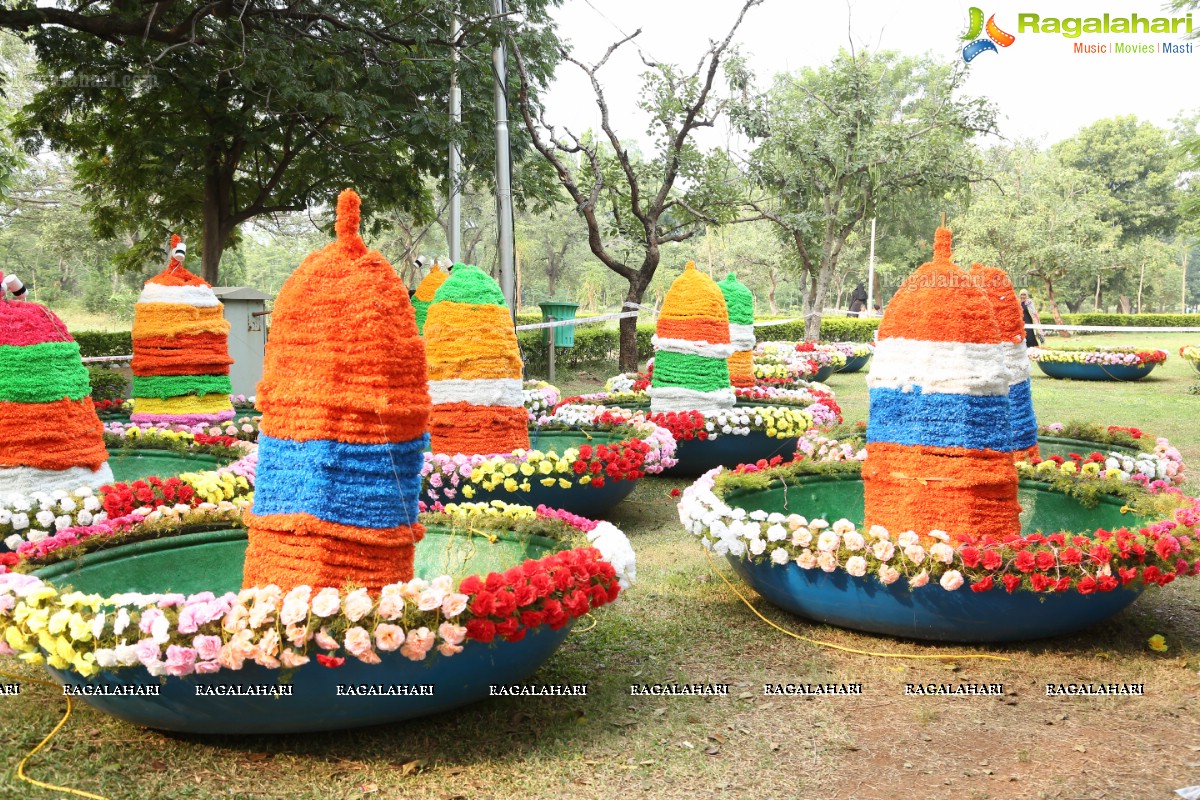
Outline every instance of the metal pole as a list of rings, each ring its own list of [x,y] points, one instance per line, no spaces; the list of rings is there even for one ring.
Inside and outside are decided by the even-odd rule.
[[[875,255],[876,218],[872,218],[871,229],[871,236],[867,290],[868,296],[867,300],[866,317],[874,317],[873,289],[874,277]]]
[[[496,196],[498,220],[498,256],[501,288],[515,321],[516,308],[515,277],[513,261],[514,237],[510,174],[510,156],[506,88],[506,49],[503,36],[500,36],[493,51],[495,109],[496,171]],[[493,14],[505,25],[504,18],[507,14],[506,0],[492,0]]]
[[[461,208],[461,153],[458,143],[453,141],[449,151],[449,233],[448,238],[449,256],[452,263],[461,262],[462,213]],[[449,97],[451,122],[456,134],[461,122],[461,92],[458,81],[458,70],[459,52],[457,47],[453,47],[451,77]],[[460,27],[457,13],[453,13],[451,20],[451,40],[456,41],[460,34]]]

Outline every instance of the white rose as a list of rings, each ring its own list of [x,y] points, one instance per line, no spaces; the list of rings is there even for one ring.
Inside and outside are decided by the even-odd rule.
[[[819,537],[817,546],[819,551],[832,551],[838,548],[840,541],[838,534],[830,530],[826,530],[821,533]]]
[[[946,564],[952,563],[954,558],[954,550],[948,544],[938,541],[929,548],[929,556],[934,560]],[[920,563],[919,561],[914,563]]]
[[[55,516],[52,511],[43,509],[36,514],[36,521],[41,527],[48,528],[55,522]]]
[[[48,538],[49,534],[47,531],[36,529],[30,529],[27,535],[28,541],[36,543]]]
[[[913,564],[920,565],[926,559],[926,552],[924,548],[917,544],[913,544],[905,547],[904,554]]]
[[[817,558],[818,565],[824,572],[832,572],[837,569],[838,565],[837,557],[833,552],[827,551],[821,551]]]
[[[901,547],[905,547],[919,543],[919,538],[914,531],[910,530],[901,533],[897,539],[898,543]]]
[[[5,546],[10,550],[14,551],[25,541],[23,537],[17,534],[13,534],[4,539]]]
[[[843,536],[843,542],[850,551],[855,552],[863,550],[865,546],[865,540],[863,536],[856,531],[851,530]]]
[[[799,547],[808,547],[812,541],[812,532],[806,527],[801,527],[792,532],[792,545]]]
[[[756,537],[750,540],[749,549],[752,554],[756,556],[762,555],[765,551],[766,547],[766,541],[758,537]]]
[[[838,534],[843,535],[848,532],[855,530],[855,525],[847,519],[843,518],[838,520],[833,524],[831,529]]]
[[[895,553],[895,546],[889,541],[885,540],[875,541],[871,548],[873,553],[878,560],[886,562],[891,560]]]
[[[846,571],[851,575],[857,577],[861,577],[865,575],[867,567],[867,562],[862,556],[852,556],[847,561],[845,567]]]
[[[787,530],[781,525],[777,523],[772,525],[767,529],[766,534],[768,541],[774,542],[782,540],[787,536]]]
[[[789,560],[789,556],[786,550],[781,547],[776,547],[771,554],[771,560],[774,564],[781,565],[786,564]]]
[[[817,565],[817,559],[811,550],[805,549],[796,559],[796,565],[804,569],[814,569]]]

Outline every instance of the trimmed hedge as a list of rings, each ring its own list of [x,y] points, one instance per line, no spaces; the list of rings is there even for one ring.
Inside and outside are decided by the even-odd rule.
[[[1063,324],[1074,325],[1114,326],[1132,327],[1136,326],[1155,327],[1200,327],[1200,314],[1120,314],[1098,313],[1062,314]],[[1042,317],[1043,324],[1052,324],[1052,318],[1047,319],[1048,314]]]
[[[94,357],[123,356],[132,354],[132,339],[131,332],[78,331],[71,334],[80,346],[81,356],[85,358]]]
[[[121,372],[105,367],[88,367],[89,379],[91,386],[91,396],[94,401],[115,400],[125,400],[128,396],[129,382]]]
[[[857,318],[824,316],[822,320],[820,337],[821,341],[873,342],[875,333],[882,318]],[[784,324],[755,328],[757,341],[802,341],[804,337],[804,321],[795,321]],[[769,321],[772,317],[757,317],[756,322]]]

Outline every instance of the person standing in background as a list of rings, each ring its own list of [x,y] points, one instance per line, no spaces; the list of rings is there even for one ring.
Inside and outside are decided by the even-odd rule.
[[[867,311],[867,301],[868,297],[864,285],[860,282],[853,291],[850,299],[849,312],[849,316],[861,316],[863,312]]]
[[[1041,321],[1033,301],[1026,290],[1020,290],[1019,297],[1023,318],[1025,325],[1040,325]],[[1025,332],[1027,347],[1038,347],[1044,340],[1044,336],[1039,329],[1027,327]]]

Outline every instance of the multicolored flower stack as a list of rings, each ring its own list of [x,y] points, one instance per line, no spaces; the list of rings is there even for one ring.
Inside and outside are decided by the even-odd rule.
[[[449,273],[443,270],[436,262],[430,271],[419,284],[412,299],[418,331],[420,335],[424,335],[424,326],[426,321],[428,310],[434,299],[436,292],[449,277]]]
[[[729,317],[730,340],[735,352],[727,359],[731,384],[736,387],[743,388],[753,387],[756,383],[754,370],[753,353],[756,343],[754,328],[754,299],[749,289],[737,280],[736,273],[730,273],[723,281],[718,284],[724,297]]]
[[[181,238],[174,236],[171,243],[173,255],[166,269],[146,282],[135,307],[132,368],[133,422],[164,422],[189,425],[229,420],[234,416],[230,395],[229,367],[232,363],[227,346],[229,323],[223,318],[223,307],[208,284],[184,268],[182,261],[174,255]]]
[[[425,535],[417,517],[429,408],[424,349],[406,289],[385,257],[367,247],[359,235],[360,199],[349,189],[338,197],[335,242],[307,256],[283,287],[274,305],[271,341],[256,399],[262,414],[254,505],[247,517],[249,536],[244,575],[245,587],[275,584],[286,591],[297,586],[342,588],[351,584],[373,590],[413,578],[414,545]]]
[[[706,415],[733,408],[736,398],[731,386],[727,359],[735,352],[730,340],[729,316],[722,290],[711,278],[696,268],[694,262],[688,262],[683,273],[673,282],[664,300],[652,342],[655,350],[654,370],[650,389],[651,407],[654,413],[697,411]]]
[[[866,461],[863,466],[866,526],[880,525],[892,532],[913,531],[925,541],[932,530],[946,532],[957,542],[967,543],[989,535],[998,539],[1020,532],[1016,468],[1012,457],[1007,343],[998,327],[989,297],[963,269],[951,262],[951,234],[941,227],[935,234],[934,259],[909,276],[889,304],[881,323],[875,358],[867,379],[870,397]]]
[[[449,277],[437,291],[426,318],[425,335],[429,372],[429,390],[433,405],[430,424],[431,446],[434,453],[467,455],[507,453],[529,448],[528,415],[523,404],[522,364],[512,319],[498,283],[477,267],[456,265]]]
[[[114,480],[103,439],[103,429],[93,405],[88,374],[81,361],[79,346],[56,315],[38,303],[0,300],[0,495],[38,490],[46,492],[101,486]]]
[[[1006,272],[1002,268],[973,264],[970,273],[989,298],[1004,345],[1009,376],[1009,413],[1012,439],[1010,445],[1015,457],[1021,460],[1038,457],[1038,427],[1032,403],[1030,365],[1027,350],[1023,316],[1016,292]]]

